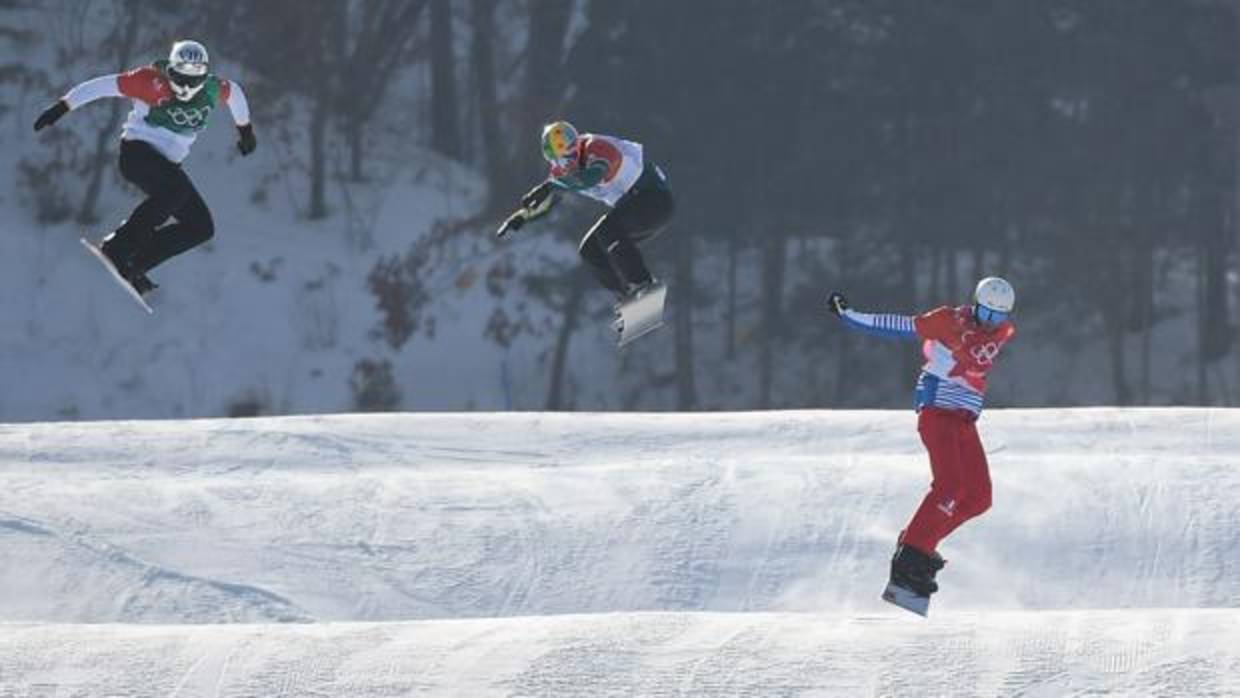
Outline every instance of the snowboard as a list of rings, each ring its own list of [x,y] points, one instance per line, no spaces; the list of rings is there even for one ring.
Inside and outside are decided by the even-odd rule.
[[[625,301],[618,306],[618,316],[615,326],[619,334],[618,346],[623,347],[663,326],[663,315],[667,289],[662,283],[657,283],[652,287],[635,298]]]
[[[104,267],[109,273],[114,281],[137,303],[149,314],[153,314],[154,310],[128,281],[124,278],[113,264],[97,245],[85,238],[79,239],[83,245]]]
[[[883,600],[924,617],[928,616],[928,609],[930,600],[929,596],[923,596],[890,581],[882,595]]]

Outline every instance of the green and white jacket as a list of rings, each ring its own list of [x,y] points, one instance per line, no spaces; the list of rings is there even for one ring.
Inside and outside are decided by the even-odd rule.
[[[248,103],[239,84],[222,79],[213,74],[208,76],[201,90],[189,101],[180,101],[175,96],[166,73],[167,60],[160,60],[151,65],[139,67],[124,73],[107,75],[91,79],[76,86],[62,98],[71,110],[105,97],[125,97],[132,101],[133,107],[123,127],[122,139],[148,142],[173,163],[180,163],[187,157],[198,133],[208,125],[211,115],[221,101],[227,105],[237,126],[244,126],[250,122]]]

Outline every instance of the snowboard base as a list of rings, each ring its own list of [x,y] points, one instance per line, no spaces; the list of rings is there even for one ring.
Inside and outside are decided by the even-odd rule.
[[[137,291],[120,273],[112,262],[103,252],[100,247],[85,238],[79,238],[82,244],[105,268],[109,273],[114,281],[137,303],[149,314],[153,314],[154,310]]]
[[[655,330],[663,325],[663,313],[667,290],[666,286],[657,282],[652,288],[635,298],[622,303],[618,308],[619,316],[616,323],[619,334],[618,346],[622,347]]]
[[[882,595],[883,600],[924,617],[928,616],[928,609],[930,600],[930,596],[923,596],[901,586],[889,582]]]

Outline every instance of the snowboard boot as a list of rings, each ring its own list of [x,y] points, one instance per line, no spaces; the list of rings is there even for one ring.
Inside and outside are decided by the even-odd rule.
[[[907,544],[900,544],[892,560],[890,578],[891,583],[905,588],[922,596],[929,596],[939,590],[935,577],[937,573],[946,563],[938,554],[929,555]]]
[[[140,295],[145,297],[151,292],[158,288],[158,284],[154,283],[144,272],[137,272],[127,278],[130,284]]]
[[[134,289],[139,295],[145,296],[159,287],[145,273],[135,266],[133,255],[123,254],[116,243],[116,235],[112,234],[106,237],[99,248],[116,268],[118,272]]]
[[[652,286],[656,282],[644,263],[643,257],[635,244],[625,237],[610,244],[606,249],[608,260],[621,284],[627,301],[637,297],[637,293]]]
[[[116,242],[116,236],[114,233],[105,237],[99,248],[112,264],[120,275],[128,281],[131,281],[135,271],[132,262],[132,255],[123,252],[120,247]]]
[[[653,276],[648,276],[645,281],[637,283],[632,283],[627,285],[625,296],[626,301],[636,300],[649,292],[658,286],[659,282]]]

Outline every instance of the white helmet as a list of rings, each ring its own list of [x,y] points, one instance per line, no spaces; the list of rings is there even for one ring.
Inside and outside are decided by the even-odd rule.
[[[189,101],[202,89],[208,76],[209,68],[209,57],[205,48],[201,43],[191,40],[180,40],[173,44],[168,60],[167,75],[175,96],[182,101]]]
[[[979,321],[989,325],[996,325],[1004,321],[1014,308],[1015,300],[1015,293],[1010,283],[999,277],[987,277],[978,282],[974,295],[974,313]]]
[[[993,310],[1008,313],[1013,310],[1015,302],[1015,292],[1009,282],[999,277],[986,277],[977,284],[974,295],[974,302]]]

